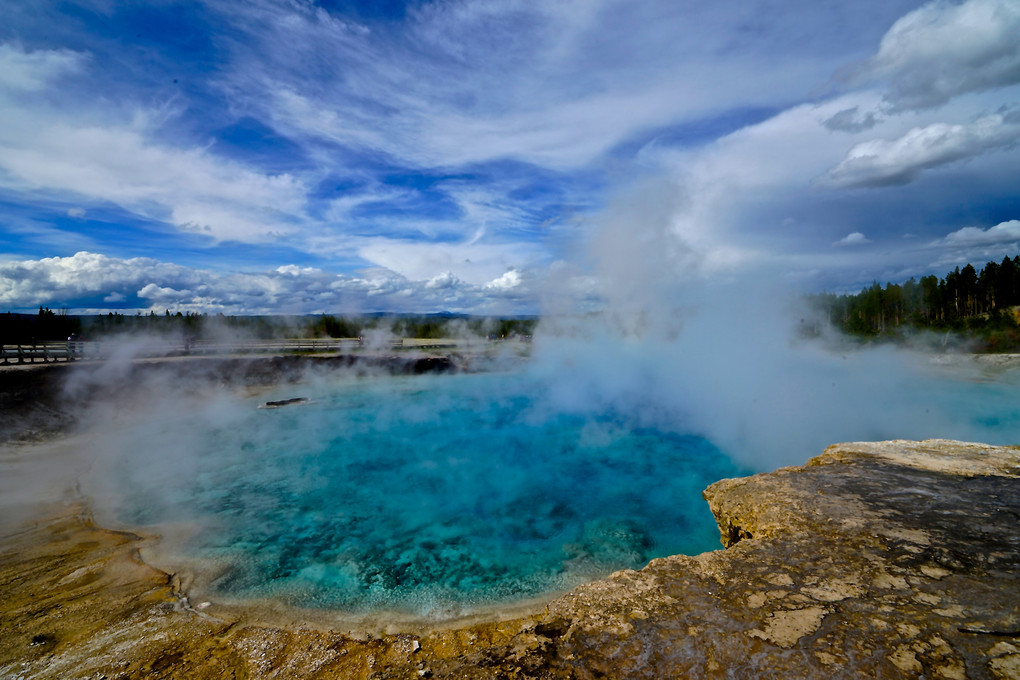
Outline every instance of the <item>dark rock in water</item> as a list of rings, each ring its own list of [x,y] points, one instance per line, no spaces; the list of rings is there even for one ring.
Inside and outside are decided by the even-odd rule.
[[[541,612],[506,620],[438,627],[406,626],[400,634],[352,635],[325,619],[314,629],[295,617],[286,625],[221,603],[192,608],[172,578],[137,561],[138,536],[99,529],[77,513],[12,534],[0,541],[0,598],[4,635],[0,637],[0,677],[392,678],[438,678],[818,678],[839,677],[1008,679],[1020,675],[1020,448],[931,440],[836,445],[804,466],[715,483],[705,493],[727,548],[704,554],[656,559],[639,571],[624,570],[553,600]],[[589,542],[644,550],[642,539],[621,527],[596,527]]]
[[[273,401],[268,401],[265,403],[265,407],[273,408],[297,404],[304,404],[309,403],[309,399],[305,397],[297,397],[283,400]]]

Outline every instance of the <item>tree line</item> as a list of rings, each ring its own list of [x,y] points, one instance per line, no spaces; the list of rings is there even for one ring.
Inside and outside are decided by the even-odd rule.
[[[32,344],[45,341],[64,340],[71,336],[80,334],[82,326],[81,319],[62,310],[56,312],[46,307],[41,306],[37,315],[8,313],[0,315],[0,341],[4,344]]]
[[[1012,258],[1006,257],[1000,262],[989,261],[980,271],[970,264],[956,268],[941,278],[931,275],[897,284],[887,283],[884,287],[876,282],[856,294],[821,294],[808,297],[813,305],[824,313],[831,325],[849,335],[867,338],[898,338],[917,330],[949,331],[966,335],[982,344],[979,348],[990,352],[1020,349],[1020,255]]]
[[[4,344],[31,344],[37,342],[64,340],[73,335],[90,341],[118,335],[140,335],[164,337],[177,340],[186,338],[194,341],[213,340],[224,337],[276,340],[290,338],[355,338],[371,332],[388,333],[396,337],[431,339],[455,336],[469,336],[499,338],[531,335],[537,323],[536,318],[514,318],[508,319],[460,316],[392,316],[388,315],[346,316],[322,315],[308,316],[230,316],[165,310],[163,315],[155,312],[130,314],[115,312],[99,315],[71,315],[65,310],[55,312],[46,307],[40,307],[38,314],[0,313],[0,341]]]

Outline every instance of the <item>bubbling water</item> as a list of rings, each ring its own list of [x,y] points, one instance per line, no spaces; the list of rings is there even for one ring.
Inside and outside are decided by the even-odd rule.
[[[359,612],[394,611],[430,619],[451,618],[481,608],[559,592],[622,568],[641,568],[650,558],[679,553],[694,554],[719,547],[718,529],[700,493],[710,482],[747,473],[703,437],[649,426],[630,414],[610,410],[580,413],[549,409],[542,392],[547,386],[525,373],[487,374],[346,380],[303,387],[311,402],[277,409],[257,409],[266,399],[233,402],[127,428],[115,448],[120,451],[156,450],[173,462],[172,473],[119,456],[104,473],[124,491],[115,499],[114,517],[132,526],[187,521],[199,528],[182,549],[183,558],[220,565],[208,585],[213,595],[283,601],[294,606]]]

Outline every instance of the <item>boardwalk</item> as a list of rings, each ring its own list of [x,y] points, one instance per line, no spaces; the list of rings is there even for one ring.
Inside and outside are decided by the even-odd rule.
[[[218,356],[242,354],[295,354],[344,352],[362,347],[359,338],[325,339],[290,339],[267,341],[195,342],[190,343],[150,340],[131,342],[105,341],[56,341],[31,344],[16,344],[0,346],[0,364],[8,365],[12,364],[66,362],[80,360],[106,359],[118,356],[134,358],[150,358],[184,356]]]
[[[189,342],[151,339],[132,341],[54,341],[31,344],[9,344],[0,346],[0,365],[9,365],[100,360],[115,358],[145,359],[190,356],[213,356],[291,354],[323,354],[348,353],[363,350],[376,350],[477,349],[493,342],[482,338],[440,338],[434,339],[398,338],[369,346],[360,338],[305,338],[296,339],[237,341],[223,342],[197,341]],[[521,337],[514,340],[528,341],[531,337]]]

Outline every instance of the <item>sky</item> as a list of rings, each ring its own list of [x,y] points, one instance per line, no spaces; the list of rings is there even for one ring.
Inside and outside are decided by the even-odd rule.
[[[0,0],[0,311],[33,311],[41,305],[83,313],[149,310],[236,314],[407,312],[506,315],[595,308],[648,259],[667,276],[710,281],[752,271],[804,291],[851,291],[874,282],[899,281],[1020,254],[1020,0],[912,1],[752,0],[735,4],[687,0],[439,1],[271,0],[164,2]]]

